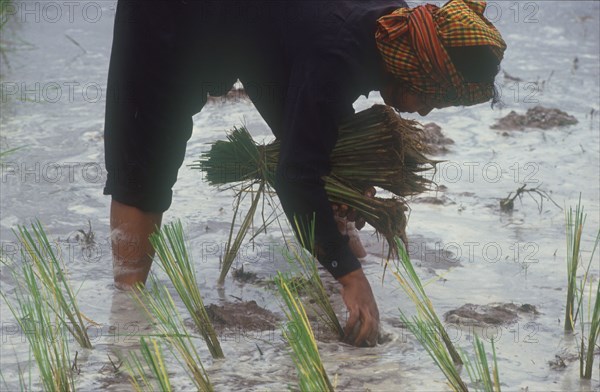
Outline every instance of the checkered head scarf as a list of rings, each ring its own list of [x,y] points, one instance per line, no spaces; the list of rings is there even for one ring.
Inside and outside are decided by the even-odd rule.
[[[499,32],[483,15],[487,4],[483,1],[461,0],[450,0],[441,8],[431,4],[421,5],[414,8],[400,8],[388,15],[382,17],[377,21],[376,42],[388,72],[408,86],[413,91],[434,102],[466,106],[488,101],[494,96],[493,83],[473,83],[465,82],[454,66],[444,47],[475,46],[488,45],[501,62],[506,45]]]

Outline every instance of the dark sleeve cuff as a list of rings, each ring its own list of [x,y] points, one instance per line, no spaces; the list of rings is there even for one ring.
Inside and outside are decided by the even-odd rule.
[[[348,244],[349,238],[348,236],[343,236],[343,242],[335,248],[324,249],[323,255],[318,258],[319,261],[322,266],[329,271],[332,276],[337,279],[349,273],[361,268],[361,263],[352,252]]]

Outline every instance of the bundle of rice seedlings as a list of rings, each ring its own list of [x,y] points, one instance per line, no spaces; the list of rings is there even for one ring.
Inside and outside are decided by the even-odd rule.
[[[217,335],[204,306],[202,297],[199,290],[194,268],[187,250],[183,228],[179,220],[173,223],[166,225],[158,232],[150,235],[150,241],[158,257],[160,267],[165,271],[190,314],[194,323],[204,339],[213,358],[220,358],[224,357]]]
[[[361,190],[345,184],[337,178],[328,175],[325,179],[325,188],[331,202],[339,204],[344,204],[360,213],[371,226],[375,228],[378,233],[384,236],[388,243],[390,256],[396,255],[395,238],[401,238],[405,245],[408,244],[405,232],[407,221],[405,213],[409,208],[402,199],[394,198],[366,197]]]
[[[151,280],[152,290],[145,289],[140,285],[137,290],[132,291],[132,295],[150,317],[157,322],[155,325],[162,336],[169,344],[169,347],[181,365],[185,368],[187,373],[199,391],[213,392],[213,387],[204,368],[200,357],[190,337],[185,328],[184,323],[167,288],[159,285],[155,278],[152,275]]]
[[[462,360],[436,313],[432,303],[426,293],[416,272],[413,267],[408,255],[401,240],[396,238],[396,245],[399,257],[399,264],[402,269],[398,268],[393,274],[399,282],[401,287],[415,305],[419,318],[424,326],[433,328],[433,335],[437,335],[445,345],[449,355],[456,364],[462,364]]]
[[[357,113],[338,128],[338,141],[331,155],[331,173],[323,179],[331,202],[347,205],[366,218],[367,223],[387,239],[391,255],[394,251],[394,237],[399,236],[405,241],[406,212],[407,208],[404,197],[417,194],[430,189],[433,182],[423,176],[424,172],[433,169],[437,162],[426,158],[422,153],[424,147],[419,136],[422,130],[417,122],[400,118],[391,108],[384,105],[375,105],[370,109]],[[235,128],[227,137],[228,141],[218,141],[191,166],[203,170],[209,183],[218,186],[226,185],[233,186],[241,183],[260,184],[261,190],[266,190],[264,184],[273,187],[280,146],[278,141],[265,145],[257,145],[246,128]],[[374,186],[390,191],[394,196],[388,199],[366,197],[363,190]],[[252,208],[235,240],[243,239],[254,214],[258,202],[255,198]],[[235,253],[226,256],[229,263],[234,259]],[[228,247],[227,251],[235,251],[235,247]]]
[[[293,247],[292,250],[292,258],[287,260],[300,274],[301,287],[298,288],[296,284],[293,285],[295,290],[299,289],[305,291],[310,299],[310,302],[320,310],[315,312],[318,316],[332,332],[337,333],[340,339],[344,338],[344,331],[332,306],[319,275],[315,258],[311,255],[315,254],[314,243],[314,233],[315,229],[314,218],[309,225],[304,225],[295,218],[296,231],[301,247],[307,251]]]
[[[156,380],[160,391],[164,392],[168,392],[172,391],[170,380],[165,364],[163,354],[160,345],[156,339],[150,339],[149,344],[144,337],[140,337],[140,344],[141,360],[135,352],[130,353],[129,359],[126,362],[131,384],[136,391],[141,392],[155,390],[154,385],[147,375],[146,367],[148,368],[151,374]]]
[[[574,212],[572,206],[566,214],[566,227],[567,249],[567,294],[564,329],[566,331],[573,331],[577,317],[575,315],[575,301],[577,294],[577,272],[579,265],[580,244],[585,217],[580,199]]]
[[[443,373],[454,391],[468,392],[468,388],[462,379],[455,363],[449,354],[445,344],[441,338],[438,325],[427,320],[421,313],[409,319],[400,309],[400,318],[404,325],[406,326],[425,349],[438,367]]]
[[[283,327],[283,333],[291,348],[292,352],[292,358],[298,372],[299,384],[299,390],[308,392],[317,391],[335,391],[327,375],[320,356],[314,334],[311,327],[304,308],[298,297],[298,293],[289,285],[289,278],[278,272],[275,282],[286,306],[283,310],[288,320],[287,327]]]
[[[331,155],[332,170],[331,175],[352,186],[365,189],[372,186],[381,187],[401,197],[417,194],[429,189],[432,182],[419,174],[430,169],[438,162],[426,158],[422,153],[423,148],[419,136],[423,130],[417,122],[400,118],[390,107],[383,105],[374,105],[372,108],[359,112],[340,125],[338,132],[338,141]],[[265,146],[256,145],[246,128],[235,128],[228,136],[228,141],[218,141],[192,167],[205,171],[208,182],[213,185],[222,185],[251,180],[265,180],[272,185],[279,155],[280,143],[276,141]]]
[[[42,296],[35,299],[43,298],[64,328],[69,331],[82,348],[92,348],[83,316],[79,309],[76,297],[63,271],[64,266],[55,253],[40,222],[37,221],[31,225],[31,231],[19,225],[15,234],[21,243],[21,254],[24,262],[32,262],[35,280],[40,284]]]
[[[39,378],[44,391],[74,391],[75,388],[68,344],[63,332],[65,327],[64,322],[65,316],[61,309],[51,303],[55,300],[40,282],[30,263],[24,263],[20,275],[13,271],[14,278],[21,283],[16,286],[15,293],[16,305],[11,303],[4,293],[0,293],[27,339],[31,352],[39,370]],[[24,381],[20,379],[20,386],[24,387]]]
[[[484,344],[476,334],[473,342],[474,352],[475,350],[474,362],[465,357],[465,366],[472,382],[476,386],[476,390],[480,390],[486,392],[501,392],[494,340],[491,340],[493,365],[491,372],[489,366]]]

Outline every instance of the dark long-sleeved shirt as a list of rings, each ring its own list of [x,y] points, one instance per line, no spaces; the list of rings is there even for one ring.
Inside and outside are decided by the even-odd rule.
[[[329,156],[337,140],[337,129],[341,120],[354,112],[352,105],[357,98],[381,87],[383,67],[374,39],[377,18],[407,5],[399,0],[357,1],[223,1],[132,2],[118,17],[129,19],[125,27],[115,28],[115,39],[129,40],[128,49],[111,61],[111,72],[122,78],[120,84],[133,83],[133,100],[143,101],[145,106],[153,109],[145,126],[167,128],[171,124],[184,122],[201,109],[206,100],[206,94],[217,95],[225,94],[238,77],[257,109],[281,143],[281,149],[275,186],[286,215],[291,219],[296,216],[304,220],[316,218],[316,243],[322,250],[318,261],[337,278],[361,267],[350,250],[346,238],[338,232],[321,177],[330,171]]]

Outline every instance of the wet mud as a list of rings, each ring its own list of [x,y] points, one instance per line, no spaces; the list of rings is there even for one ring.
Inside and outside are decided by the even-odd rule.
[[[534,128],[546,130],[554,128],[577,124],[578,120],[573,116],[565,112],[555,108],[546,108],[541,106],[537,106],[527,110],[526,114],[519,114],[514,111],[512,111],[506,116],[498,120],[491,128],[497,130],[513,131],[517,130],[522,131],[528,128]]]
[[[519,305],[512,303],[492,303],[485,305],[466,304],[457,309],[448,312],[443,315],[446,322],[460,325],[484,327],[491,325],[499,326],[512,324],[518,321],[520,315],[536,316],[540,314],[534,305],[528,304]]]
[[[454,140],[445,136],[442,132],[442,127],[437,124],[432,122],[423,125],[423,131],[421,137],[421,142],[423,146],[423,152],[433,155],[440,155],[448,152],[448,145],[454,144]]]
[[[220,105],[230,103],[238,103],[243,102],[250,103],[251,101],[244,88],[242,87],[235,86],[225,94],[220,96],[213,96],[209,95],[207,98],[207,104],[216,105]]]
[[[228,331],[262,331],[275,329],[280,321],[278,316],[266,309],[261,307],[253,300],[249,301],[235,302],[227,302],[219,305],[213,304],[206,307],[208,315],[214,326],[217,333],[222,334]]]

